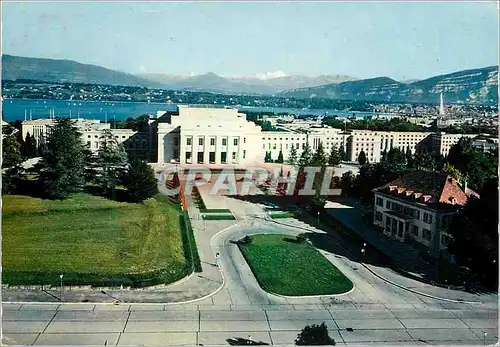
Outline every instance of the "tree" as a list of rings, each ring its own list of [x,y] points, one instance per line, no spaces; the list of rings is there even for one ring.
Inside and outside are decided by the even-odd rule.
[[[288,159],[288,164],[292,165],[290,166],[295,166],[297,163],[297,152],[295,147],[292,143]]]
[[[359,154],[357,160],[358,158],[358,163],[362,166],[366,164],[367,160],[365,152],[362,149],[361,152]]]
[[[480,192],[480,199],[474,198],[469,199],[463,211],[453,217],[449,226],[449,232],[452,238],[448,247],[448,252],[454,255],[458,263],[469,268],[473,273],[478,275],[483,284],[491,288],[498,289],[498,207],[498,178],[491,178],[486,181]]]
[[[328,165],[334,167],[339,165],[341,161],[341,154],[339,150],[336,145],[333,145],[331,149],[330,154],[328,160]]]
[[[276,163],[283,163],[284,161],[282,150],[280,149],[277,160],[276,159]]]
[[[295,342],[296,345],[334,345],[336,344],[333,338],[330,337],[328,333],[328,328],[324,322],[320,325],[315,325],[317,324],[309,325],[305,326],[300,333],[299,333]]]
[[[346,154],[343,144],[342,146],[340,146],[339,152],[341,159],[341,161],[346,161],[348,160],[347,156],[347,152]]]
[[[321,195],[321,189],[324,178],[326,171],[327,158],[323,146],[321,142],[320,142],[316,151],[312,157],[310,165],[313,166],[320,167],[320,171],[315,175],[313,184],[313,188],[315,191],[315,195],[312,197],[311,202],[315,210],[322,209],[326,202],[326,197]]]
[[[324,151],[324,148],[321,142],[320,142],[317,148],[315,153],[312,156],[310,161],[310,165],[313,166],[319,166],[321,167],[326,166],[328,160]]]
[[[391,148],[387,154],[385,161],[385,165],[388,170],[394,172],[399,172],[397,173],[403,172],[406,168],[406,162],[405,153],[401,150],[398,148]]]
[[[149,198],[158,193],[157,179],[156,179],[154,170],[144,161],[140,160],[134,160],[129,166],[123,180],[123,184],[127,189],[127,191],[130,201],[136,202],[140,202]]]
[[[75,192],[79,191],[85,182],[84,177],[85,164],[83,151],[84,147],[80,138],[81,134],[77,130],[73,121],[68,118],[57,118],[50,134],[47,140],[46,147],[42,154],[42,159],[40,163],[40,169],[39,182],[41,183],[45,196],[52,199],[62,199]]]
[[[105,194],[112,194],[120,183],[127,161],[127,154],[122,145],[118,143],[109,129],[103,131],[100,139],[101,145],[98,152],[97,162],[96,166],[98,174],[96,176],[95,182],[99,185]]]
[[[355,178],[354,173],[353,175],[352,171],[348,171],[343,173],[341,178],[340,181],[340,188],[342,191],[342,195],[346,196],[350,194],[352,190]]]
[[[443,169],[443,171],[452,177],[457,180],[460,180],[461,178],[461,174],[459,170],[458,170],[452,165],[448,163],[447,163]]]
[[[412,153],[410,147],[408,146],[406,150],[406,155],[405,153],[406,161],[406,168],[409,169],[413,169],[414,167],[414,161]]]
[[[306,143],[301,153],[299,160],[299,167],[301,171],[306,167],[310,165],[312,157],[310,147],[308,143]]]
[[[25,139],[24,143],[23,154],[26,158],[32,158],[37,157],[39,153],[38,154],[37,143],[35,137],[28,132]]]
[[[9,168],[16,166],[22,163],[22,159],[20,145],[16,137],[11,135],[8,135],[3,138],[2,143],[2,169]]]
[[[270,151],[266,151],[265,158],[264,157],[264,162],[268,163],[271,162],[272,162],[271,153]]]
[[[485,181],[489,179],[497,176],[498,158],[490,153],[486,153],[476,148],[472,144],[472,139],[463,137],[456,144],[451,147],[446,161],[461,172],[464,177],[466,177],[471,187],[475,189],[480,190]]]
[[[381,158],[380,162],[384,164],[388,163],[387,162],[387,151],[388,150],[384,149],[381,154]]]

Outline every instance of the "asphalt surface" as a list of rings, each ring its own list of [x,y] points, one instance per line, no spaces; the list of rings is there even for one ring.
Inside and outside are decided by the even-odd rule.
[[[326,297],[295,298],[275,296],[262,291],[236,245],[231,242],[251,233],[279,233],[296,234],[304,232],[304,228],[314,229],[295,220],[284,220],[290,227],[259,218],[259,211],[255,205],[239,201],[231,201],[231,207],[239,219],[238,223],[220,233],[209,234],[207,222],[193,221],[196,228],[205,233],[202,260],[210,251],[221,254],[216,259],[224,279],[222,289],[212,296],[203,300],[184,304],[139,303],[135,304],[55,303],[2,303],[3,344],[36,345],[198,345],[210,346],[242,344],[248,340],[275,345],[293,345],[298,333],[305,325],[326,323],[337,345],[384,345],[480,345],[497,343],[498,338],[497,298],[493,295],[466,297],[474,298],[477,303],[450,302],[417,294],[412,291],[396,286],[377,276],[360,262],[342,255],[320,251],[351,280],[356,287],[348,294]],[[422,291],[432,289],[432,296],[452,299],[453,291],[422,284],[418,289]],[[393,272],[391,281],[403,281],[403,277]],[[216,228],[218,224],[214,221],[209,223]]]

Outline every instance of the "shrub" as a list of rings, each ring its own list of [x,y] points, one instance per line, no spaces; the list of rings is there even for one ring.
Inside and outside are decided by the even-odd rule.
[[[300,333],[299,333],[295,342],[296,345],[334,345],[336,344],[333,338],[328,335],[328,328],[324,322],[320,325],[316,325],[314,324],[310,326],[305,326]]]
[[[307,241],[308,240],[308,236],[307,233],[302,233],[300,234],[296,237],[296,238],[298,242],[302,243]]]

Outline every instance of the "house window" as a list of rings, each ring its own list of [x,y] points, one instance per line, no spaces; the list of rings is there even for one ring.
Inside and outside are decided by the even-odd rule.
[[[246,142],[246,138],[243,138],[243,142],[245,145]]]
[[[227,152],[221,152],[221,163],[227,163]]]
[[[191,145],[192,141],[192,139],[191,138],[187,138],[186,141],[186,143],[189,147]]]
[[[265,144],[263,144],[263,149],[265,149]]]
[[[232,152],[232,160],[236,160],[236,152]]]
[[[237,146],[238,144],[238,140],[236,137],[233,141],[234,146]]]
[[[377,206],[379,206],[383,207],[383,199],[379,197],[377,197],[376,202]]]
[[[191,161],[191,152],[189,151],[190,152],[186,152],[186,161]]]
[[[412,234],[418,237],[419,235],[419,227],[417,226],[413,226],[412,229]]]
[[[215,145],[215,138],[211,138],[210,141],[210,145],[213,146]]]
[[[200,146],[203,145],[203,138],[199,138],[199,144]]]
[[[391,203],[388,199],[386,202],[386,208],[389,209],[391,208]]]
[[[420,211],[418,210],[414,210],[414,218],[416,219],[420,219]]]
[[[382,221],[382,213],[377,211],[375,215],[376,222],[377,221]]]
[[[246,150],[243,150],[243,159],[247,158],[246,157]]]
[[[87,146],[91,147],[89,146],[91,146],[91,141],[87,141]]]
[[[427,241],[431,240],[431,231],[427,229],[423,229],[423,231],[422,235],[423,239],[427,240]]]
[[[276,144],[273,144],[273,149],[276,149]]]
[[[222,140],[222,145],[225,146],[227,145],[227,140],[228,139],[224,138]]]
[[[209,163],[211,164],[215,163],[215,152],[209,152]]]
[[[299,147],[299,143],[296,143],[296,146],[295,146],[297,150]]]
[[[425,222],[429,224],[432,224],[432,215],[428,213],[424,213],[423,219],[424,221]]]

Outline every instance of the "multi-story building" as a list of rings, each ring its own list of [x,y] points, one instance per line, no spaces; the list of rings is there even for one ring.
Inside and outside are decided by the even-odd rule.
[[[476,193],[467,188],[465,183],[462,187],[457,181],[447,174],[422,171],[415,171],[406,174],[402,177],[373,190],[375,196],[374,203],[374,224],[380,227],[385,235],[399,241],[412,243],[422,249],[430,251],[436,258],[447,246],[451,237],[447,232],[447,228],[452,216],[460,210],[471,196],[479,197]]]
[[[298,119],[280,126],[281,131],[262,131],[261,127],[246,119],[246,115],[228,107],[199,105],[193,106],[179,105],[175,111],[158,111],[156,118],[151,115],[148,132],[137,132],[130,129],[111,129],[110,125],[96,120],[76,119],[75,124],[82,134],[82,139],[94,153],[99,149],[101,136],[104,130],[110,130],[118,142],[123,143],[127,151],[159,164],[173,162],[194,164],[235,165],[240,166],[263,162],[267,152],[271,152],[271,158],[276,160],[281,152],[286,161],[293,146],[299,157],[306,144],[315,152],[321,142],[327,155],[335,147],[344,150],[348,161],[355,162],[362,150],[370,163],[379,162],[383,152],[395,147],[405,151],[409,148],[412,154],[421,149],[447,155],[451,146],[464,136],[473,137],[477,135],[470,135],[423,132],[404,132],[337,129],[322,125],[320,120],[306,120]],[[34,135],[37,142],[48,135],[56,120],[50,118],[25,121],[22,124],[22,134],[24,139],[28,132]]]
[[[111,129],[110,123],[102,123],[98,120],[80,119],[75,119],[75,126],[81,134],[81,138],[84,143],[92,152],[96,153],[101,145],[103,140],[103,131],[109,130],[118,143],[123,144],[127,152],[133,156],[148,158],[149,149],[148,142],[149,138],[148,133],[137,132],[131,129]],[[38,145],[45,138],[50,134],[52,128],[55,124],[55,119],[51,118],[47,119],[40,119],[30,120],[22,122],[22,135],[24,140],[28,134],[33,135]]]
[[[177,162],[191,164],[213,164],[242,165],[263,160],[260,158],[261,128],[254,123],[246,120],[246,115],[239,112],[235,109],[217,107],[197,106],[188,107],[179,105],[176,112],[163,112],[158,119],[157,129],[158,135],[158,163]]]

